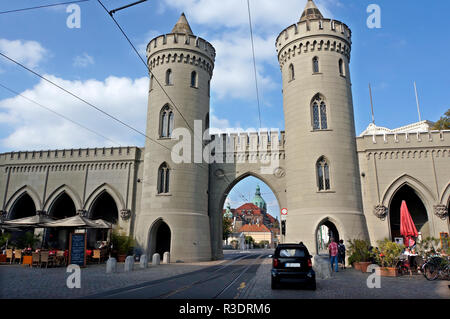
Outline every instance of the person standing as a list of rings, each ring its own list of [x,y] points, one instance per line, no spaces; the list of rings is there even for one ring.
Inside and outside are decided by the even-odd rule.
[[[342,265],[342,269],[345,269],[345,258],[346,248],[343,240],[340,240],[339,242],[338,249],[339,263],[343,264]]]
[[[329,252],[331,267],[333,270],[333,263],[334,265],[335,272],[338,272],[338,245],[333,237],[332,239],[331,237],[331,243],[330,243],[328,248],[329,250]]]

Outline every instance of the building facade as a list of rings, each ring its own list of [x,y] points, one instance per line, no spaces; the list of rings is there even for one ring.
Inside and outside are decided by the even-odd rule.
[[[13,152],[0,154],[0,207],[3,218],[12,219],[38,214],[45,214],[58,218],[78,214],[109,220],[136,239],[138,249],[147,254],[170,251],[174,261],[210,260],[222,257],[222,216],[225,199],[234,185],[250,175],[259,178],[272,189],[281,207],[288,209],[284,242],[304,242],[311,251],[318,251],[318,229],[325,224],[337,239],[365,238],[375,245],[377,240],[397,237],[399,226],[399,201],[406,200],[421,235],[438,237],[441,232],[449,232],[450,170],[450,131],[431,131],[427,122],[393,130],[370,126],[360,137],[355,134],[350,71],[351,49],[351,30],[343,22],[324,18],[313,1],[309,0],[299,21],[282,31],[275,42],[283,81],[283,106],[286,132],[267,132],[218,135],[207,143],[202,139],[209,123],[210,82],[213,74],[216,51],[209,42],[194,35],[183,13],[171,33],[152,39],[146,49],[150,73],[147,130],[148,139],[144,148],[133,147]],[[190,160],[176,161],[180,156],[179,143],[184,132],[193,136],[186,144],[194,151],[181,154]],[[210,147],[207,162],[201,160],[204,147]],[[225,145],[226,152],[221,152],[220,145]]]

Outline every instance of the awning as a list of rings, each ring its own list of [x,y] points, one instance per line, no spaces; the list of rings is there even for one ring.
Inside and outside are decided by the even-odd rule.
[[[41,215],[36,215],[19,219],[7,220],[2,223],[2,228],[4,224],[6,226],[5,228],[9,226],[11,227],[18,228],[22,227],[23,228],[35,227],[36,228],[42,227],[42,223],[43,224],[55,221],[54,220],[54,219],[47,216]]]
[[[45,223],[41,226],[48,228],[101,228],[106,228],[101,225],[102,224],[97,223],[92,220],[85,217],[79,216],[81,215],[78,215],[71,217],[46,223]]]

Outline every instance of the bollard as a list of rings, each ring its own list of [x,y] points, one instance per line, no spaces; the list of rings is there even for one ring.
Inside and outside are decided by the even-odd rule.
[[[160,255],[157,253],[155,253],[152,258],[152,265],[154,265],[155,266],[160,264]]]
[[[170,262],[170,252],[165,252],[163,256],[163,264],[169,264]]]
[[[133,271],[134,263],[134,257],[132,256],[127,256],[125,262],[124,270],[125,272],[129,272]]]
[[[143,269],[148,268],[148,259],[147,255],[141,255],[140,258],[140,268]]]
[[[117,272],[117,262],[115,258],[110,257],[107,261],[106,266],[106,273],[113,273]]]

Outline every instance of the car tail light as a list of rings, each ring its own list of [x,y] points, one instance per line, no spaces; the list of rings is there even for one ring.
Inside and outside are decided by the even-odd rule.
[[[279,263],[278,259],[274,258],[273,261],[273,267],[276,268],[277,267]]]
[[[312,263],[311,259],[308,259],[308,267],[312,267]]]

